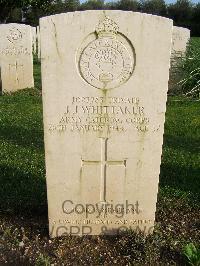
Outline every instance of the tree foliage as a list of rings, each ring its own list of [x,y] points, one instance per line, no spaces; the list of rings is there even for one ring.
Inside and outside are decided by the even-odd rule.
[[[109,9],[126,10],[148,13],[168,17],[173,19],[176,26],[188,27],[191,31],[192,35],[196,36],[200,36],[200,3],[195,5],[190,2],[190,0],[178,0],[173,4],[166,5],[164,0],[119,0],[115,2],[112,1],[108,2],[104,2],[104,0],[88,0],[84,2],[80,3],[79,0],[0,0],[0,23],[18,22],[19,23],[24,22],[31,25],[38,25],[39,18],[45,16],[65,12],[69,12],[79,10]]]
[[[148,0],[146,1],[142,1],[142,8],[141,8],[143,12],[148,13],[154,14],[157,15],[166,16],[167,12],[167,10],[166,5],[164,0]]]

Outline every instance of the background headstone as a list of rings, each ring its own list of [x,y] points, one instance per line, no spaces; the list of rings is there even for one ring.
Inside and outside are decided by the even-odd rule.
[[[3,93],[6,92],[10,92],[15,91],[21,89],[34,87],[33,70],[32,42],[32,37],[31,26],[21,24],[17,24],[14,23],[10,24],[0,24],[0,32],[1,36],[0,43],[0,59],[1,69],[2,89]]]
[[[170,59],[172,28],[172,21],[161,17],[138,13],[119,11],[86,11],[56,15],[40,19],[44,124],[46,168],[48,199],[50,236],[54,237],[65,233],[78,234],[98,234],[105,233],[114,234],[130,228],[150,233],[154,224],[163,138]]]
[[[186,28],[178,27],[174,26],[173,28],[172,43],[172,55],[171,53],[172,58],[176,57],[180,57],[184,56],[184,55],[186,51],[187,45],[189,41],[190,37],[190,30]]]
[[[190,30],[186,28],[178,27],[174,26],[173,28],[172,41],[171,60],[170,76],[169,83],[169,93],[176,93],[176,89],[177,91],[179,88],[177,84],[179,80],[180,77],[179,68],[180,70],[179,65],[182,59],[185,55],[187,47],[190,37]]]
[[[0,95],[2,95],[2,84],[1,71],[1,61],[0,63]]]
[[[40,38],[40,28],[38,25],[36,30],[37,30],[36,36],[37,34],[37,51],[38,59],[42,58],[41,57],[41,45],[40,41],[41,43]]]
[[[37,52],[37,40],[36,27],[32,27],[32,40],[33,50],[33,54],[36,54]]]

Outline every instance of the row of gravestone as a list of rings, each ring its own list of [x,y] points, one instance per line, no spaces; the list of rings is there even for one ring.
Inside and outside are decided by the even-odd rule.
[[[53,237],[67,233],[80,235],[105,233],[114,234],[131,228],[141,230],[148,234],[152,230],[154,225],[162,148],[168,83],[171,51],[172,33],[174,33],[174,46],[185,51],[186,41],[189,37],[188,30],[185,38],[182,34],[183,29],[173,27],[173,21],[162,17],[139,13],[120,11],[107,11],[89,11],[60,14],[40,19],[43,110],[47,187],[49,222],[50,235]],[[23,63],[23,78],[27,81],[22,87],[33,87],[31,31],[28,26],[8,25],[0,25],[0,33],[6,37],[1,38],[0,55],[3,62],[2,80],[6,79],[19,79],[20,75],[16,73]],[[180,47],[176,43],[181,43]]]
[[[0,24],[0,37],[1,35],[0,44],[0,66],[1,88],[1,92],[5,93],[9,92],[13,92],[21,89],[34,87],[33,66],[33,54],[39,58],[40,58],[40,39],[39,26],[36,28],[28,25],[18,24],[13,23],[11,24]]]
[[[36,55],[37,55],[37,56],[40,60],[40,51],[41,53],[40,48],[40,31],[39,26],[35,27],[31,27],[32,38],[32,42],[33,54]],[[16,25],[15,23],[14,26]]]
[[[1,37],[0,44],[0,74],[2,86],[2,92],[12,92],[21,89],[34,87],[33,68],[33,55],[37,55],[39,59],[41,55],[40,42],[40,31],[39,27],[32,27],[27,25],[19,24],[15,24],[0,24],[0,33]],[[171,64],[175,66],[177,59],[184,55],[190,36],[190,32],[188,29],[174,26],[173,28],[172,43],[172,47]]]

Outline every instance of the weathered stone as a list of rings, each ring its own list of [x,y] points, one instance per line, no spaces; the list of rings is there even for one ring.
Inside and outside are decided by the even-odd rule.
[[[165,117],[170,58],[172,31],[172,21],[161,17],[138,13],[119,11],[85,11],[58,15],[42,18],[40,22],[44,120],[46,166],[49,216],[50,236],[55,237],[64,233],[79,234],[98,234],[105,233],[114,234],[127,229],[143,230],[147,234],[152,232],[155,216]]]
[[[40,36],[40,28],[41,27],[37,26],[37,34],[36,32],[37,40],[37,51],[38,59],[42,58],[41,57],[41,51]]]
[[[0,27],[1,38],[0,41],[0,63],[1,69],[2,89],[3,93],[6,92],[10,92],[15,91],[21,89],[34,87],[33,70],[32,44],[32,39],[31,26],[19,24],[11,23],[13,24],[1,24]]]
[[[33,50],[33,54],[36,54],[37,50],[37,40],[36,27],[32,27],[32,42]]]
[[[190,37],[190,30],[186,28],[178,27],[174,26],[173,28],[172,43],[172,57],[179,57],[184,56],[186,51],[187,45],[189,41]]]

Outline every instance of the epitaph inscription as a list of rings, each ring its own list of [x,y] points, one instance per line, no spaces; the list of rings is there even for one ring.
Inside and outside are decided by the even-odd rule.
[[[8,44],[6,48],[0,49],[0,54],[5,56],[9,56],[26,55],[30,55],[30,52],[28,48],[23,45],[22,46],[23,40],[23,38],[27,38],[26,36],[26,32],[24,32],[20,30],[16,27],[12,27],[12,28],[8,30],[6,38],[8,40]]]

